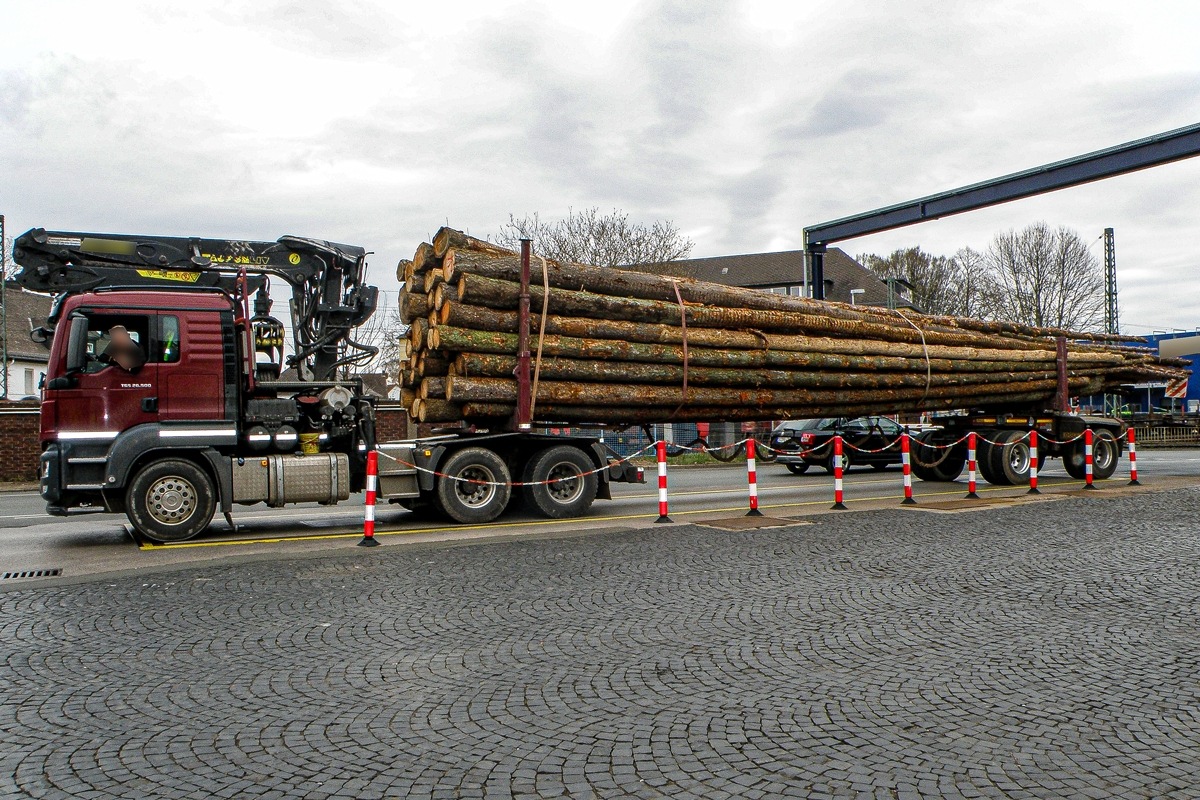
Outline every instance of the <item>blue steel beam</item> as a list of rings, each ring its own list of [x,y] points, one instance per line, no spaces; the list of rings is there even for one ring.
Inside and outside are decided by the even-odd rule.
[[[820,297],[823,293],[822,254],[829,243],[892,229],[1104,179],[1200,155],[1200,123],[1094,152],[895,205],[810,226],[804,230],[805,245],[812,258],[814,295]]]

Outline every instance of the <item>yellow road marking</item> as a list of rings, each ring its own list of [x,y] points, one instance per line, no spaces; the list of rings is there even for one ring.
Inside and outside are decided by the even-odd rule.
[[[394,536],[409,536],[419,534],[503,529],[509,528],[657,518],[655,512],[574,518],[568,521],[554,519],[513,522],[495,522],[476,525],[455,525],[392,531],[376,530],[375,537]],[[149,551],[211,547],[220,547],[336,540],[361,538],[364,534],[360,531],[352,533],[295,535],[291,536],[158,544],[139,542],[139,549]],[[831,498],[787,503],[763,504],[760,497],[759,510],[806,507],[833,503]],[[671,511],[672,516],[739,512],[747,510],[748,505],[742,504],[734,507]],[[965,496],[965,486],[950,491],[915,493],[916,498],[950,495]],[[894,499],[891,495],[844,498],[845,504]],[[1013,491],[1020,487],[1002,486],[977,486],[977,493],[1007,491]],[[1062,486],[1075,481],[1069,479],[1048,481],[1046,486]],[[1018,499],[1029,495],[1013,495],[1013,499]],[[693,494],[707,494],[716,492],[696,492]]]

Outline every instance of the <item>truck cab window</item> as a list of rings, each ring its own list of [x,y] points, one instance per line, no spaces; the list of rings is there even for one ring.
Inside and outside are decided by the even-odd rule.
[[[157,360],[162,363],[177,363],[180,359],[180,329],[178,317],[165,315],[160,317],[159,350]]]
[[[88,357],[85,371],[92,374],[111,367],[133,373],[138,371],[147,361],[146,344],[149,338],[149,318],[145,316],[125,315],[94,315],[88,317]]]

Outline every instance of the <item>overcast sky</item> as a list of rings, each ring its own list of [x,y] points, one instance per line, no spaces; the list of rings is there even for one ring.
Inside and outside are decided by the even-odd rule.
[[[510,212],[561,216],[571,207],[623,208],[637,221],[669,219],[696,242],[694,257],[801,248],[803,227],[1200,122],[1200,3],[1190,2],[602,2],[287,2],[8,0],[0,6],[5,38],[0,53],[0,207],[12,235],[31,227],[267,239],[289,233],[348,242],[373,249],[371,276],[395,303],[395,264],[444,223],[484,237],[498,231]],[[947,256],[963,246],[985,249],[995,233],[1041,221],[1076,229],[1102,258],[1101,231],[1114,227],[1123,329],[1133,333],[1200,326],[1200,170],[1199,158],[1087,186],[840,244],[851,255],[914,245]]]

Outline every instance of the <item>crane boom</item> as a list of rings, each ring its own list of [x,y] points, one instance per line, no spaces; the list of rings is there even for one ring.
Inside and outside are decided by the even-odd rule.
[[[65,295],[105,289],[184,289],[189,287],[218,289],[238,298],[256,291],[255,314],[265,318],[271,305],[266,279],[275,275],[290,284],[292,291],[291,305],[295,352],[288,360],[310,379],[329,380],[339,364],[375,353],[375,349],[352,341],[350,331],[367,320],[377,307],[378,289],[365,284],[366,250],[357,246],[287,235],[274,242],[227,239],[133,235],[53,231],[36,227],[14,240],[14,260],[23,267],[15,279],[29,291]]]

